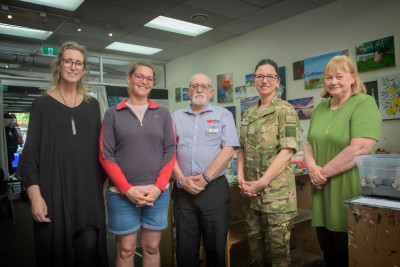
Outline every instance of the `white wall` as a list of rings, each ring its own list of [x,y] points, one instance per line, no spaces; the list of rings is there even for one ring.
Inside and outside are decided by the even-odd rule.
[[[206,74],[211,78],[212,84],[216,85],[216,75],[225,73],[233,72],[233,79],[234,87],[245,84],[245,75],[252,73],[257,62],[264,58],[270,58],[277,62],[279,66],[286,66],[287,100],[314,96],[314,103],[319,103],[322,88],[308,90],[304,90],[304,80],[293,80],[292,63],[307,58],[345,49],[349,49],[350,57],[355,63],[356,53],[355,46],[365,42],[389,36],[394,35],[397,66],[388,68],[365,72],[360,74],[362,82],[375,81],[378,76],[392,74],[400,72],[400,0],[339,0],[335,2],[263,28],[175,59],[167,63],[167,88],[169,88],[170,110],[174,111],[188,105],[189,101],[175,102],[175,87],[187,87],[190,79],[194,74],[201,72]],[[400,120],[383,120],[381,136],[378,147],[392,150],[392,153],[400,153]],[[234,99],[234,103],[218,104],[215,96],[213,104],[221,106],[237,106],[237,123],[240,123],[240,99]],[[306,134],[309,124],[309,120],[301,120],[302,128]],[[247,96],[254,96],[258,93],[254,88],[248,89]],[[300,138],[305,139],[305,133]]]

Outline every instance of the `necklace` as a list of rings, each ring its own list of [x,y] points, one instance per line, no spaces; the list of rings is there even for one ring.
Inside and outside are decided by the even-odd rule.
[[[342,110],[341,107],[348,101],[346,100],[343,104],[338,107],[337,109],[341,109],[339,111],[333,119],[331,123],[332,112],[333,114],[333,109],[330,109],[330,115],[329,117],[327,129],[326,128],[325,134],[329,134],[328,133],[332,122],[332,125],[338,116],[339,117],[340,114]],[[331,103],[334,101],[332,98]]]
[[[64,102],[67,109],[67,111],[69,114],[71,118],[71,122],[72,130],[73,135],[76,135],[76,130],[73,114],[76,102],[77,96],[78,93],[76,92],[74,103],[74,107],[73,105],[72,110],[71,114],[68,108],[68,106],[62,94],[61,93],[60,89],[59,92]]]

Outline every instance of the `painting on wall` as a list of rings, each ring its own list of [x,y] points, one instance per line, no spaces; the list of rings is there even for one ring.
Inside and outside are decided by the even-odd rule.
[[[228,109],[228,110],[232,113],[235,124],[236,127],[236,106],[229,106],[224,108]]]
[[[233,73],[225,73],[227,74],[223,74],[217,75],[217,102],[220,103],[226,103],[233,102]]]
[[[367,92],[367,94],[373,96],[377,104],[378,108],[379,106],[379,101],[378,92],[377,81],[373,81],[369,82],[365,82],[364,84],[366,88]]]
[[[255,96],[253,97],[241,98],[240,101],[241,119],[242,117],[244,112],[249,108],[257,104],[258,102],[259,96]]]
[[[298,61],[293,63],[293,79],[295,80],[304,79],[304,60],[300,61]]]
[[[379,109],[381,113],[383,119],[400,119],[400,73],[384,76],[377,77],[379,100]]]
[[[305,89],[322,88],[323,82],[323,72],[326,65],[331,58],[338,55],[349,55],[349,50],[342,50],[335,52],[326,54],[314,57],[308,58],[304,60],[304,65],[305,79],[304,77],[305,85]]]
[[[276,90],[276,94],[280,99],[285,100],[286,100],[286,69],[283,65],[283,67],[279,67],[278,71],[279,71],[280,80],[280,84],[278,88]]]
[[[175,98],[176,102],[181,102],[182,100],[182,91],[181,87],[177,87],[176,89],[175,87]]]
[[[246,75],[245,76],[245,83],[246,87],[251,87],[255,86],[253,84],[253,78],[254,74],[248,74]]]
[[[241,86],[235,87],[235,97],[237,98],[241,98],[246,97],[247,93],[247,89],[246,86],[242,85],[244,86]]]
[[[395,66],[395,57],[394,40],[394,36],[391,36],[380,39],[363,43],[363,44],[356,46],[356,55],[358,72],[363,72],[367,71],[386,67]]]
[[[288,101],[295,109],[297,113],[300,120],[310,119],[314,108],[314,102],[313,97],[309,97],[305,98],[301,98],[297,99],[289,100]]]
[[[191,99],[190,98],[188,94],[189,92],[188,93],[188,88],[182,88],[182,97],[183,101],[187,101]]]

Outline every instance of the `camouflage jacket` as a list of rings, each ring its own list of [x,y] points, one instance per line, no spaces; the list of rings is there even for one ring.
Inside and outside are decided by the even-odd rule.
[[[299,120],[296,111],[289,103],[280,99],[275,96],[268,107],[263,112],[258,113],[256,105],[246,110],[242,117],[240,132],[240,144],[244,151],[244,162],[245,180],[250,181],[259,180],[267,170],[270,165],[282,148],[293,148],[296,152],[298,148]],[[297,210],[295,181],[293,171],[287,165],[283,172],[270,182],[268,186],[264,188],[259,196],[250,198],[250,208],[269,213],[285,213]]]

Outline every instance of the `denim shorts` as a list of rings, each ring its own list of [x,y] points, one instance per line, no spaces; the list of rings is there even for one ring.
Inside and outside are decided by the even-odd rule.
[[[169,189],[166,189],[163,193],[162,192],[154,203],[154,206],[148,206],[136,207],[127,197],[109,190],[108,193],[107,205],[108,217],[108,228],[109,232],[119,235],[132,233],[138,231],[141,226],[147,229],[154,230],[162,230],[168,228],[168,209],[170,196]]]

